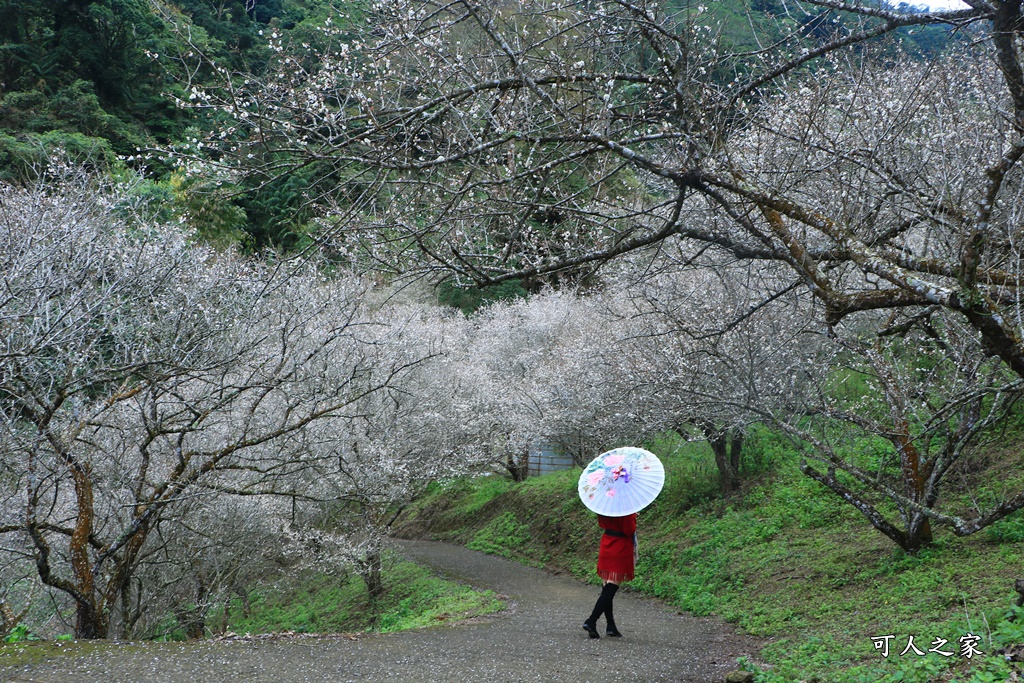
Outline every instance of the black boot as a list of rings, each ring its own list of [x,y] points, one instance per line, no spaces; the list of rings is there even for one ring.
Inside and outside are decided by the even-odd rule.
[[[591,615],[585,621],[582,627],[588,634],[591,639],[596,639],[600,638],[597,628],[596,623],[598,619],[604,611],[605,605],[605,593],[603,590],[597,601]]]
[[[611,598],[619,586],[609,583],[603,586],[602,591],[589,618],[583,624],[583,629],[587,631],[590,638],[600,638],[596,625],[597,621],[611,604]]]
[[[606,584],[605,588],[610,588],[606,601],[604,612],[607,622],[606,635],[612,637],[622,637],[622,635],[617,629],[614,621],[613,610],[613,600],[619,586],[615,584]]]

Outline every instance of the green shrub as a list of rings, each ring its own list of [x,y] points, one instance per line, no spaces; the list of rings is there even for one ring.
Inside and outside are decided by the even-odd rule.
[[[15,643],[39,640],[38,636],[31,632],[27,626],[23,624],[17,624],[3,640],[4,643]]]

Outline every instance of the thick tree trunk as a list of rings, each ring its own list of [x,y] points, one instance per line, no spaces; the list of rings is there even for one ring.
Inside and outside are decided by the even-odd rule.
[[[69,543],[69,553],[75,581],[76,597],[76,619],[75,636],[80,639],[102,639],[108,636],[109,619],[103,607],[103,601],[96,589],[95,579],[89,549],[89,539],[92,533],[95,513],[93,485],[90,465],[78,462],[69,455],[64,454],[74,481],[77,506],[77,518]]]
[[[740,481],[738,471],[738,465],[742,444],[742,439],[737,442],[734,434],[731,452],[729,446],[729,430],[721,429],[710,423],[704,422],[699,425],[712,449],[719,474],[721,494],[726,495],[740,488]]]
[[[896,435],[893,440],[900,456],[905,492],[908,498],[920,505],[926,505],[925,491],[928,468],[922,461],[921,455],[910,436],[910,428],[908,422],[898,413],[893,419]],[[909,552],[916,552],[932,542],[933,538],[929,520],[927,516],[913,510],[906,510],[904,514],[906,522],[906,535],[902,547]]]
[[[187,638],[192,639],[202,639],[205,635],[205,619],[209,608],[208,604],[209,588],[200,576],[196,577],[196,589],[195,604],[189,608],[180,605],[175,611],[175,615]]]
[[[360,572],[365,584],[371,600],[375,601],[383,595],[383,585],[381,576],[382,568],[382,556],[379,548],[368,552],[360,568]]]
[[[108,637],[108,621],[105,614],[93,604],[89,603],[78,602],[76,606],[76,614],[75,637],[82,640],[101,639]]]
[[[134,571],[136,567],[138,555],[148,535],[148,524],[142,524],[125,546],[120,556],[114,556],[115,567],[112,575],[107,584],[105,602],[113,609],[117,599],[121,601],[121,622],[118,627],[121,637],[127,638],[131,628],[138,617],[132,615],[131,586]]]
[[[742,430],[735,428],[730,430],[730,464],[732,472],[737,476],[734,482],[734,488],[739,488],[739,476],[741,469],[742,451],[744,439],[744,434]]]
[[[929,519],[924,515],[916,512],[910,514],[905,538],[902,546],[907,552],[914,553],[933,543],[933,537]]]
[[[510,455],[507,459],[505,467],[514,481],[518,483],[525,481],[528,475],[528,457],[522,456]]]

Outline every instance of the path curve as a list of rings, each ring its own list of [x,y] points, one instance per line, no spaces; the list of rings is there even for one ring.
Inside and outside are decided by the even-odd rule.
[[[756,656],[758,641],[738,635],[717,621],[680,615],[657,601],[621,591],[615,598],[616,621],[625,638],[590,640],[580,626],[600,592],[596,587],[457,546],[423,541],[399,541],[400,552],[455,579],[508,596],[509,609],[499,614],[460,624],[350,640],[338,639],[178,643],[113,646],[89,657],[52,659],[16,671],[0,669],[0,680],[22,683],[252,683],[435,682],[442,683],[659,682],[716,683],[735,667],[737,656]]]

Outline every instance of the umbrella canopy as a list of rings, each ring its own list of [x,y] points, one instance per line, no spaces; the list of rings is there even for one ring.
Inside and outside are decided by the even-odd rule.
[[[640,448],[622,447],[604,453],[593,460],[584,470],[579,480],[578,491],[581,499],[586,507],[601,515],[613,517],[625,516],[639,511],[654,501],[663,488],[665,477],[664,467],[655,454]]]

